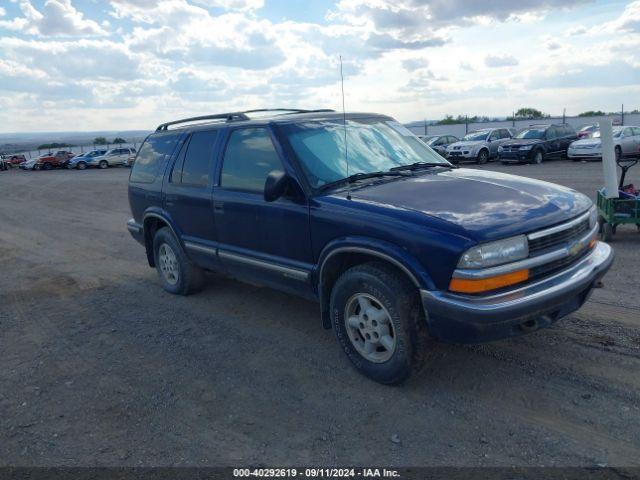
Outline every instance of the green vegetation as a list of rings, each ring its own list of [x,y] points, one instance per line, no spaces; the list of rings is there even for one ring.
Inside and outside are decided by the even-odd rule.
[[[606,115],[606,113],[602,111],[598,110],[596,111],[588,111],[578,114],[578,117],[585,117],[598,116],[602,116]]]
[[[40,145],[36,148],[39,150],[57,149],[59,148],[70,147],[71,145],[64,143],[59,143],[53,142],[55,143],[48,143]]]
[[[93,142],[94,145],[107,145],[108,143],[105,137],[96,137]]]
[[[112,142],[114,144],[124,144],[128,142],[124,139],[120,137],[116,137]]]

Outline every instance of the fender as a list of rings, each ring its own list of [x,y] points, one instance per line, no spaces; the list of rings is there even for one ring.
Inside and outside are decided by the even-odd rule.
[[[318,294],[321,304],[322,319],[324,328],[331,328],[328,305],[328,294],[323,287],[323,270],[328,261],[337,254],[350,252],[361,253],[377,257],[394,265],[404,272],[417,289],[435,290],[435,285],[429,274],[418,260],[404,249],[392,243],[374,238],[352,236],[336,239],[327,244],[323,249],[313,273],[313,280],[317,287]]]
[[[155,266],[152,249],[148,249],[148,243],[151,239],[146,237],[148,233],[144,227],[146,222],[149,218],[156,218],[161,220],[166,223],[171,230],[174,236],[184,250],[185,248],[179,230],[169,213],[165,210],[156,206],[152,206],[147,209],[144,214],[142,219],[143,231],[148,262],[151,267]]]

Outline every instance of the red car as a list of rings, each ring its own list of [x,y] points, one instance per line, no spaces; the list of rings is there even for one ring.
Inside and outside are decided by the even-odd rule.
[[[69,159],[75,156],[72,152],[61,150],[54,154],[50,153],[49,154],[41,155],[34,166],[34,170],[49,170],[55,167],[61,167],[64,162]]]
[[[20,154],[16,154],[12,155],[7,155],[2,158],[5,162],[8,168],[12,168],[13,166],[17,166],[26,161],[26,157],[24,155]]]

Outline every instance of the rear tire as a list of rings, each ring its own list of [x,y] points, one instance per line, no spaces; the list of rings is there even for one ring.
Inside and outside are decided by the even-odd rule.
[[[44,170],[50,170],[52,169],[52,165],[49,163],[45,163],[42,168]]]
[[[424,313],[415,286],[395,270],[384,263],[371,262],[352,267],[343,273],[336,282],[331,292],[330,305],[333,327],[339,344],[356,369],[361,373],[374,381],[384,384],[398,384],[404,381],[415,371],[419,370],[424,363],[429,341]]]
[[[189,259],[170,229],[165,227],[157,231],[154,237],[153,246],[155,263],[163,288],[170,293],[181,295],[188,295],[197,291],[204,285],[204,272]]]
[[[615,158],[616,162],[618,162],[620,161],[622,157],[622,153],[621,148],[620,146],[616,146],[615,149]]]

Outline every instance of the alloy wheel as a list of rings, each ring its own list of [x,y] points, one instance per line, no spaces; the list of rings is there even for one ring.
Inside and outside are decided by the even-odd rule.
[[[158,259],[161,272],[166,282],[172,286],[178,284],[180,272],[178,261],[174,251],[168,244],[162,243],[159,248],[158,253]]]
[[[362,357],[373,363],[383,363],[391,358],[396,348],[397,339],[391,317],[380,301],[370,294],[357,293],[348,300],[345,309],[346,330],[351,343]]]

